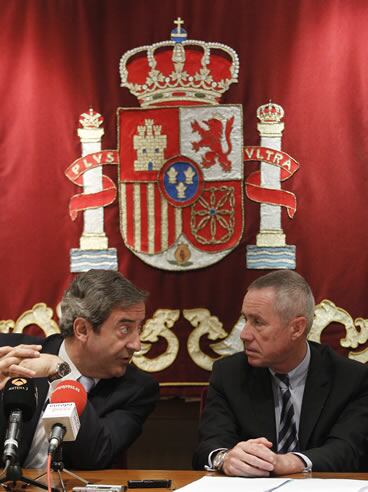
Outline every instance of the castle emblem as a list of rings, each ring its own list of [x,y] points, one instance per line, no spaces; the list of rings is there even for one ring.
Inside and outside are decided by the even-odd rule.
[[[133,143],[138,156],[134,163],[134,169],[137,171],[150,170],[148,171],[160,170],[164,161],[164,150],[166,149],[167,141],[167,136],[161,134],[161,125],[155,125],[153,120],[147,119],[142,126],[137,126],[138,134],[134,136]]]

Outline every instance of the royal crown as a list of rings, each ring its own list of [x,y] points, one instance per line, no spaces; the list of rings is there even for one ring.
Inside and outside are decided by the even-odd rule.
[[[104,120],[104,119],[101,114],[100,114],[95,111],[94,111],[92,107],[90,107],[88,113],[82,113],[80,116],[79,121],[82,127],[87,129],[96,128],[100,127]]]
[[[171,40],[136,48],[127,52],[121,57],[120,66],[121,86],[126,87],[137,97],[142,107],[179,104],[217,104],[225,91],[229,88],[230,84],[236,82],[239,70],[239,61],[237,53],[231,48],[221,43],[187,40],[187,33],[182,26],[183,22],[179,17],[174,23],[178,26],[171,31]]]
[[[270,101],[270,102],[261,106],[257,110],[257,116],[261,123],[271,124],[280,123],[284,115],[284,111],[282,107]]]

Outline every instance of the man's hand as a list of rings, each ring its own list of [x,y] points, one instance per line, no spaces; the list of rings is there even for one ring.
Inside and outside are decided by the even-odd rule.
[[[19,365],[25,360],[37,360],[40,356],[41,345],[22,345],[24,344],[13,347],[7,346],[0,347],[0,390],[4,387],[7,381],[11,377],[19,376],[26,377],[33,377],[36,375],[33,369]]]
[[[301,473],[304,469],[305,465],[301,458],[296,455],[292,453],[288,453],[284,454],[275,454],[276,459],[275,462],[273,475],[281,475],[297,473]]]
[[[20,362],[20,367],[25,369],[30,370],[34,373],[33,377],[48,377],[52,376],[56,373],[57,369],[58,363],[62,362],[62,359],[55,355],[50,354],[40,353],[38,358],[33,358],[25,359]]]
[[[63,361],[57,355],[39,353],[43,346],[39,345],[26,345],[22,344],[14,347],[6,346],[0,347],[0,391],[4,387],[7,381],[11,377],[47,377],[55,375],[58,363]]]
[[[223,471],[226,475],[233,476],[256,477],[268,477],[274,470],[277,455],[271,451],[272,443],[263,437],[254,439],[240,442],[227,452],[224,460]]]

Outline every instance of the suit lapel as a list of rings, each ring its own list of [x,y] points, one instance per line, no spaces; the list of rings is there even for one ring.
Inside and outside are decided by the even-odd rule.
[[[321,351],[319,346],[314,346],[310,343],[311,351],[311,359],[304,391],[301,413],[299,431],[299,441],[302,450],[307,449],[309,440],[324,407],[326,399],[330,391],[331,383],[331,379],[328,366],[322,356]]]
[[[254,428],[256,435],[265,437],[272,442],[275,449],[276,445],[275,407],[270,374],[268,369],[258,368],[252,368],[247,379],[249,395],[251,396],[251,404],[253,408],[253,413],[252,420],[254,424]]]
[[[101,379],[91,390],[88,394],[88,399],[92,401],[94,406],[97,413],[99,413],[99,409],[104,408],[108,405],[108,403],[111,398],[115,393],[115,389],[118,382],[118,378],[113,378],[109,379]]]

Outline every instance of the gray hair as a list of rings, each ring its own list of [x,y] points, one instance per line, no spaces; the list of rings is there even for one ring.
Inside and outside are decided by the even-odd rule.
[[[254,289],[273,288],[276,296],[276,302],[275,309],[283,320],[287,322],[296,317],[301,316],[305,317],[307,321],[307,334],[313,323],[314,316],[315,302],[313,294],[309,285],[303,277],[295,271],[286,270],[284,271],[277,271],[270,273],[258,278],[249,285],[248,290]]]
[[[68,337],[73,336],[73,326],[74,320],[78,317],[88,320],[92,325],[94,331],[98,332],[102,324],[109,316],[114,308],[126,308],[146,300],[148,293],[137,288],[119,272],[111,270],[89,270],[88,272],[80,274],[74,279],[70,286],[65,292],[61,305],[61,310],[60,329],[63,336]]]

